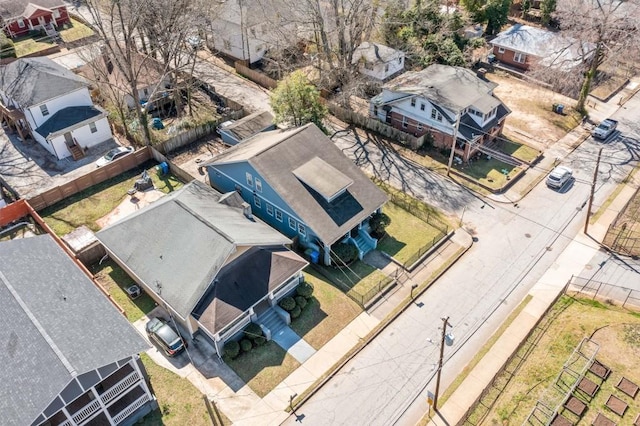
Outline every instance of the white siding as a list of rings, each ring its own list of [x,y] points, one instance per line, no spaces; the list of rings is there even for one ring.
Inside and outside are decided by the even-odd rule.
[[[111,131],[107,117],[104,117],[95,122],[97,130],[95,133],[91,133],[90,127],[88,124],[72,131],[71,134],[82,148],[94,146],[106,141],[112,137]],[[55,148],[55,150],[59,159],[65,158],[71,156],[71,154],[67,148],[64,135],[51,139],[51,143]],[[44,145],[46,149],[48,144]]]
[[[359,66],[359,72],[364,75],[366,75],[379,80],[384,80],[400,71],[404,69],[404,52],[398,52],[397,56],[390,60],[386,63],[380,62],[375,63],[372,70],[370,70],[365,67],[365,63],[361,62]],[[384,69],[388,66],[388,70]]]
[[[50,99],[45,102],[35,105],[30,106],[25,112],[25,115],[32,129],[36,129],[49,119],[55,113],[67,107],[76,106],[92,106],[93,104],[88,89],[85,87],[56,98]],[[45,103],[49,114],[43,117],[40,107],[40,106]]]
[[[453,126],[443,114],[442,121],[435,120],[431,118],[432,110],[435,109],[429,101],[423,98],[416,98],[416,103],[415,107],[411,107],[411,100],[407,99],[399,102],[393,105],[393,109],[398,113],[418,121],[424,123],[428,126],[449,134],[453,134]],[[423,112],[420,108],[421,103],[425,103],[425,109]],[[452,116],[454,115],[451,111],[446,111]],[[436,114],[440,111],[436,110]]]

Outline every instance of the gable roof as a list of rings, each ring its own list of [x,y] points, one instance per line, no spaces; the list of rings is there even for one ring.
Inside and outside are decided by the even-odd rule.
[[[28,0],[0,0],[0,17],[7,19],[30,16],[35,9],[43,9],[48,10],[59,7],[65,7],[64,1],[58,0],[36,0],[32,1]]]
[[[433,64],[423,70],[406,72],[385,84],[383,88],[392,91],[421,96],[443,107],[456,112],[479,102],[486,97],[492,97],[492,91],[498,84],[479,79],[473,71],[460,67]]]
[[[268,111],[258,111],[246,116],[239,120],[235,121],[227,126],[223,126],[222,129],[233,134],[239,141],[250,137],[273,125],[274,116]]]
[[[551,66],[570,67],[578,64],[582,61],[583,57],[595,48],[592,44],[576,40],[565,36],[559,33],[550,31],[543,29],[520,24],[517,24],[510,27],[506,30],[498,34],[490,43],[495,46],[524,53],[528,55],[535,56],[539,58],[544,65]]]
[[[69,128],[84,122],[92,122],[107,115],[106,112],[94,106],[74,106],[62,109],[54,114],[45,122],[39,127],[35,131],[45,138],[50,136],[53,137],[63,133]]]
[[[2,367],[0,371],[0,410],[3,424],[30,424],[51,402],[72,378],[148,349],[148,344],[48,234],[29,238],[0,242],[0,324],[0,339],[3,343],[3,349],[0,353]]]
[[[282,131],[278,130],[261,133],[229,149],[209,162],[210,166],[247,161],[277,193],[302,221],[306,223],[324,243],[331,245],[387,201],[387,196],[349,159],[334,144],[315,124],[308,124],[299,128]],[[353,183],[340,195],[330,202],[294,175],[293,171],[315,159],[318,158],[340,172]],[[317,178],[329,180],[333,177],[324,175]]]
[[[213,333],[217,333],[270,292],[276,289],[288,279],[305,267],[308,263],[295,253],[283,247],[253,247],[236,260],[223,267],[207,293],[194,310],[194,315],[203,326]]]
[[[17,102],[21,107],[26,108],[42,103],[50,99],[64,95],[80,88],[88,86],[88,82],[84,79],[46,57],[36,57],[34,58],[22,58],[5,65],[0,72],[0,90],[10,98]]]
[[[354,51],[352,60],[352,64],[356,64],[363,57],[367,63],[386,63],[395,60],[399,57],[404,57],[404,52],[392,48],[381,44],[369,42],[363,42]]]
[[[287,238],[257,219],[248,219],[239,205],[244,202],[236,192],[223,195],[200,181],[192,181],[182,188],[127,217],[98,232],[96,236],[107,248],[153,291],[157,292],[182,318],[187,318],[227,260],[235,252],[237,246],[285,245],[292,242]]]

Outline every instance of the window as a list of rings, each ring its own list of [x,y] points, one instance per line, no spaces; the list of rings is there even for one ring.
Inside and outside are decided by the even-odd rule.
[[[417,126],[417,130],[420,131],[424,130],[423,129],[423,124],[421,123],[420,122]]]
[[[414,107],[416,106],[416,98],[412,98],[411,101],[411,106]]]
[[[398,64],[402,64],[402,57],[399,57],[398,60]]]
[[[252,187],[253,185],[253,180],[252,175],[248,172],[246,172],[246,182],[248,186]]]
[[[443,118],[441,114],[438,112],[437,114],[437,118],[436,116],[437,121],[442,122]]]
[[[59,19],[61,17],[60,10],[58,9],[53,9],[53,16],[55,19]]]
[[[95,122],[91,122],[90,124],[89,122],[89,126],[91,133],[95,133],[97,132],[97,128]]]
[[[298,223],[298,230],[299,234],[305,236],[306,234],[306,229],[304,225],[300,223],[299,225]]]
[[[262,207],[261,206],[261,202],[260,198],[256,195],[255,194],[253,198],[254,201],[254,205],[258,208]]]
[[[273,216],[274,212],[274,206],[268,203],[266,205],[266,209],[267,213],[271,216]]]
[[[520,63],[524,63],[526,58],[526,55],[523,54],[518,52],[514,52],[514,61]]]
[[[505,49],[503,47],[499,47],[498,49],[498,53],[502,53],[501,54],[505,52]]]
[[[231,50],[231,45],[229,40],[223,40],[224,48],[224,49],[229,50]]]
[[[378,107],[376,106],[373,107],[373,112],[374,116],[377,116],[378,114]]]
[[[281,222],[283,221],[283,215],[281,210],[277,209],[275,211],[275,216],[278,221]]]
[[[289,217],[288,219],[289,227],[294,230],[296,230],[297,229],[296,222],[293,218]]]
[[[402,128],[406,128],[405,129],[409,126],[408,125],[406,117],[403,116],[402,123]]]
[[[261,180],[257,178],[255,178],[255,187],[258,192],[262,192],[262,187]]]
[[[46,104],[42,104],[41,106],[40,104],[40,110],[43,116],[45,116],[49,115],[49,112],[47,107]]]
[[[25,28],[25,24],[23,19],[20,19],[16,22],[18,23],[18,27],[21,28]]]
[[[434,109],[432,109],[431,112],[431,118],[435,120],[437,115],[437,111]]]
[[[421,103],[420,109],[421,111],[425,111],[426,107],[427,106],[423,103]]]
[[[389,65],[387,64],[385,64],[385,72],[388,72],[389,70]]]

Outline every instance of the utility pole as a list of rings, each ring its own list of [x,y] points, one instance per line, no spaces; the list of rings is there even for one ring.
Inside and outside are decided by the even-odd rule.
[[[443,363],[444,350],[445,344],[447,337],[446,330],[447,332],[447,327],[451,325],[448,321],[449,321],[448,315],[446,318],[442,318],[443,322],[441,343],[440,348],[440,354],[437,372],[435,394],[434,392],[433,404],[434,410],[437,411],[438,407],[438,400],[441,374]],[[450,345],[453,342],[452,337],[450,337]]]
[[[448,163],[447,170],[447,176],[449,176],[453,161],[454,157],[456,144],[461,115],[462,115],[462,111],[459,111],[456,118],[456,121],[453,132],[453,137],[451,150]]]
[[[603,149],[604,148],[600,148],[598,154],[595,170],[591,187],[591,191],[588,203],[587,213],[585,221],[584,229],[584,233],[587,234],[588,227],[590,219],[592,206],[597,178],[601,156]]]

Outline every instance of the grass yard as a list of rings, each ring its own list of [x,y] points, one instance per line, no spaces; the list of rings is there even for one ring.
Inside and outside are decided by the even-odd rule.
[[[154,363],[149,356],[143,353],[141,359],[148,373],[153,390],[158,400],[160,409],[148,414],[135,425],[154,426],[158,425],[177,426],[187,425],[194,426],[208,426],[212,424],[202,394],[187,380]],[[232,424],[226,418],[227,424]]]
[[[499,150],[515,158],[525,162],[530,163],[534,161],[541,153],[540,151],[527,145],[519,143],[514,141],[510,141],[503,139],[498,142],[497,147]]]
[[[87,189],[71,196],[54,205],[42,210],[40,214],[46,222],[59,237],[65,235],[81,225],[85,225],[95,232],[100,229],[96,221],[109,213],[119,205],[127,196],[127,190],[131,189],[136,179],[138,179],[144,168],[136,168]],[[155,164],[145,163],[145,167],[154,182],[155,188],[165,193],[169,193],[178,189],[184,184],[171,174],[159,177],[155,171]]]
[[[300,316],[292,321],[291,328],[316,350],[320,349],[349,323],[362,312],[361,308],[341,291],[335,287],[316,271],[308,267],[305,273],[305,280],[313,285],[314,289],[313,296],[302,311]]]
[[[529,341],[533,346],[530,352],[526,353],[527,343],[520,351],[525,360],[513,378],[506,386],[485,419],[480,420],[479,413],[484,411],[477,407],[468,420],[474,424],[486,424],[519,425],[523,423],[540,398],[553,399],[560,402],[563,394],[558,390],[554,383],[573,350],[584,337],[589,337],[600,346],[596,359],[610,368],[612,372],[606,381],[602,382],[599,390],[592,400],[583,399],[589,407],[580,421],[572,419],[580,425],[590,425],[600,411],[620,425],[631,425],[635,416],[640,410],[640,398],[632,399],[615,388],[622,375],[637,384],[640,383],[640,314],[611,305],[592,300],[563,296],[542,321],[548,325],[540,330],[536,338]],[[603,406],[611,393],[629,404],[629,408],[623,417],[618,416]],[[497,377],[497,383],[506,383],[506,375]],[[589,377],[599,383],[593,375]],[[568,415],[565,409],[562,415]],[[497,392],[494,387],[491,392]]]
[[[340,268],[317,265],[317,267],[325,277],[348,294],[366,303],[369,300],[364,300],[363,296],[368,295],[371,290],[380,286],[382,282],[383,286],[392,279],[377,269],[358,260],[346,267]],[[371,295],[372,298],[376,293]]]
[[[47,41],[36,41],[36,39],[40,40],[44,38],[40,36],[34,37],[27,37],[16,40],[14,42],[15,53],[18,58],[50,48],[55,46],[55,43]]]
[[[484,158],[467,165],[457,165],[452,168],[460,173],[470,177],[480,184],[493,190],[498,190],[504,187],[510,179],[517,175],[521,170],[521,168],[510,165],[493,158],[488,160]]]
[[[441,231],[435,228],[392,202],[390,202],[384,205],[383,211],[391,218],[391,223],[386,229],[386,235],[378,242],[378,249],[392,256],[399,262],[404,264],[426,245],[431,245],[434,239],[443,235]]]
[[[300,366],[300,363],[291,356],[273,341],[270,341],[262,346],[255,347],[249,352],[243,353],[234,360],[228,359],[224,359],[228,366],[261,398],[265,396],[271,391],[296,369]]]
[[[137,299],[133,300],[127,295],[125,289],[136,283],[127,275],[125,271],[121,268],[112,260],[108,259],[100,265],[96,264],[91,266],[91,272],[95,275],[95,279],[106,288],[108,292],[118,304],[118,305],[124,309],[129,321],[134,322],[141,318],[157,306],[155,301],[144,292]]]
[[[93,30],[84,24],[77,20],[71,17],[71,27],[58,32],[63,41],[68,43],[92,36],[95,32]]]

